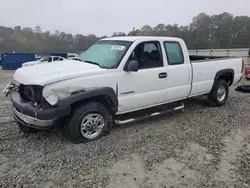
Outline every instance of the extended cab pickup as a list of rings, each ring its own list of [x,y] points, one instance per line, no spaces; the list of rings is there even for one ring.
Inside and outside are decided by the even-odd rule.
[[[56,125],[65,124],[65,130],[71,141],[75,143],[97,139],[109,133],[114,123],[126,123],[143,118],[158,115],[170,111],[182,109],[184,105],[181,101],[188,98],[203,95],[207,95],[208,102],[213,106],[222,106],[226,103],[229,93],[229,86],[240,81],[242,77],[243,67],[243,58],[227,58],[207,57],[189,56],[187,48],[183,40],[178,38],[158,37],[117,37],[103,39],[94,44],[86,51],[80,55],[80,61],[68,60],[24,67],[17,70],[14,75],[15,82],[10,83],[4,91],[6,95],[10,94],[12,103],[15,120],[23,132],[32,132],[38,129],[47,129]]]

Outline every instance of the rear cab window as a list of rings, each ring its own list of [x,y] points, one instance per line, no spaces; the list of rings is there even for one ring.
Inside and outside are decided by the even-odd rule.
[[[168,62],[169,65],[176,65],[183,64],[184,62],[184,57],[182,49],[180,43],[176,41],[166,41],[164,42],[163,42]]]

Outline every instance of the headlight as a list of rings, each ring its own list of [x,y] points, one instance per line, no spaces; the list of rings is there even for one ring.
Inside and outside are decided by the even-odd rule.
[[[72,95],[70,94],[72,93],[70,93],[66,91],[65,92],[61,91],[55,92],[57,91],[51,91],[51,93],[46,97],[45,98],[49,104],[53,106],[53,105],[57,104],[58,101],[66,98]]]
[[[50,96],[46,97],[47,102],[51,105],[53,106],[53,105],[57,104],[58,100],[58,98],[56,94],[51,94],[53,95],[48,95]]]

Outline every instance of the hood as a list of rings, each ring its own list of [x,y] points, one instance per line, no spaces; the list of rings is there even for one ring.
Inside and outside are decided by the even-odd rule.
[[[48,63],[42,63],[35,66],[25,66],[18,69],[16,71],[14,74],[14,80],[18,82],[19,83],[26,85],[39,85],[44,86],[44,85],[60,81],[79,77],[92,75],[96,74],[100,74],[103,72],[107,71],[107,69],[103,69],[96,65],[94,65],[83,62],[72,60],[66,60],[64,61],[59,61]]]

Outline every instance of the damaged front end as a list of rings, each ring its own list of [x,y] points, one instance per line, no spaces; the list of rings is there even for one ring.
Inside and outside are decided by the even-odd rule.
[[[35,105],[33,106],[39,106],[43,104],[44,103],[44,99],[42,95],[43,88],[42,86],[32,85],[26,85],[20,84],[20,86],[18,88],[18,92],[23,100],[27,102],[31,102]]]
[[[26,126],[38,129],[46,129],[58,124],[60,122],[61,118],[70,113],[70,106],[61,106],[59,105],[55,106],[51,106],[46,100],[43,96],[43,91],[44,87],[37,85],[26,85],[22,84],[18,85],[12,83],[5,88],[4,92],[6,96],[10,95],[11,100],[13,104],[13,110],[14,116],[16,121]]]

